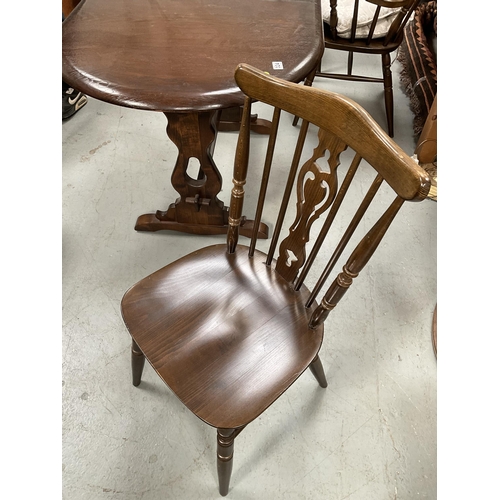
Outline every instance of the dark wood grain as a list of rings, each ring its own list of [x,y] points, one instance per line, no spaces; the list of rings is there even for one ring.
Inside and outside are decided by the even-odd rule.
[[[90,96],[118,105],[164,112],[208,111],[243,105],[243,95],[234,80],[234,70],[239,63],[245,62],[289,81],[300,82],[315,68],[324,50],[320,4],[319,0],[293,0],[284,2],[264,0],[198,0],[195,7],[191,1],[165,0],[146,2],[139,0],[83,0],[62,25],[62,62],[63,80]],[[273,62],[282,62],[283,70],[273,69]]]
[[[247,257],[248,247],[238,245],[234,254],[227,254],[226,245],[220,244],[199,250],[154,273],[131,288],[123,298],[122,307],[123,318],[136,343],[160,376],[186,406],[204,421],[217,428],[238,428],[252,421],[294,382],[298,374],[307,369],[317,354],[323,338],[322,328],[312,334],[307,325],[313,310],[304,307],[308,292],[305,288],[298,293],[269,266],[265,265],[265,254],[257,250],[253,259]]]
[[[226,496],[229,489],[236,435],[280,397],[308,367],[322,389],[328,385],[319,354],[324,332],[324,322],[369,261],[405,200],[423,201],[429,192],[430,180],[427,172],[401,150],[359,105],[340,95],[278,79],[243,63],[235,72],[236,81],[246,95],[235,159],[230,210],[230,225],[226,245],[213,245],[190,253],[141,280],[127,291],[122,300],[122,316],[132,337],[134,349],[143,353],[149,363],[185,406],[201,419],[217,429],[217,466],[220,494]],[[279,145],[276,134],[281,110],[297,115],[303,120],[289,175],[283,190],[283,203],[279,211],[268,253],[255,249],[255,234],[249,247],[239,244],[250,143],[251,101],[256,99],[276,107],[261,182],[256,220],[263,210],[274,151]],[[314,243],[308,256],[311,227],[315,223],[323,225],[319,233],[320,242],[337,234],[340,241],[312,294],[304,284],[301,269],[312,267],[319,252]],[[376,179],[359,200],[359,207],[343,232],[335,216],[348,190],[357,184],[357,171],[363,161],[363,169],[372,168]],[[341,252],[355,235],[372,203],[379,209],[378,193],[383,182],[394,190],[394,200],[361,238],[348,257]],[[304,162],[300,163],[309,121],[318,127],[318,144]],[[355,150],[354,158],[341,181],[338,167],[346,147]],[[332,258],[336,263],[341,255],[346,259],[342,270],[328,287]],[[292,210],[292,223],[287,232],[284,225],[286,210]],[[318,305],[314,299],[324,284],[327,289]],[[329,153],[327,167],[320,167],[317,160]],[[323,222],[320,214],[329,210]],[[133,366],[134,374],[139,372],[138,366]],[[295,191],[296,202],[290,199]]]

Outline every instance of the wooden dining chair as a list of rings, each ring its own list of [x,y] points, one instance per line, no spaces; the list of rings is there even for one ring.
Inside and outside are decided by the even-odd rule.
[[[322,0],[323,4],[324,34],[325,48],[348,52],[346,73],[333,73],[322,70],[321,62],[315,74],[305,80],[305,85],[312,85],[314,77],[321,77],[351,81],[383,83],[388,131],[390,137],[394,136],[393,86],[390,54],[396,50],[402,42],[405,25],[410,19],[413,12],[421,0]],[[354,53],[373,54],[381,56],[382,64],[382,77],[376,77],[353,74],[353,65]],[[298,117],[294,117],[294,125],[297,125]],[[326,9],[329,1],[330,7],[329,11]]]
[[[140,385],[145,359],[185,406],[203,421],[217,429],[217,464],[220,495],[228,494],[233,459],[234,441],[241,431],[277,399],[309,368],[321,387],[328,385],[318,353],[323,340],[324,322],[373,254],[395,216],[406,200],[419,201],[425,199],[430,187],[430,180],[426,172],[391,140],[361,107],[346,97],[319,89],[286,82],[242,63],[236,70],[235,80],[246,96],[237,146],[226,243],[207,246],[185,256],[139,281],[124,294],[121,307],[123,319],[132,337],[132,383]],[[267,188],[272,170],[281,109],[303,119],[288,178],[283,180],[283,197],[267,253],[256,249],[257,235],[255,231],[247,246],[238,242],[250,148],[251,103],[254,99],[274,107],[271,133],[261,177],[255,220],[260,222],[265,205]],[[334,279],[328,279],[356,229],[365,226],[364,215],[382,185],[390,192],[389,207],[360,240]],[[367,169],[373,172],[373,182],[363,195],[351,221],[342,234],[330,229],[350,186],[356,184],[356,172]],[[310,292],[304,282],[327,235],[341,237],[318,281]],[[318,144],[305,163],[301,159],[309,123],[318,126]],[[352,149],[350,166],[339,173],[340,156],[348,147]],[[322,226],[315,242],[310,241],[312,223],[322,220]],[[317,162],[327,155],[328,168],[322,169]],[[288,231],[284,220],[294,220]],[[288,207],[292,212],[291,218],[285,219]],[[290,202],[295,189],[296,203]],[[380,200],[375,206],[380,215]]]

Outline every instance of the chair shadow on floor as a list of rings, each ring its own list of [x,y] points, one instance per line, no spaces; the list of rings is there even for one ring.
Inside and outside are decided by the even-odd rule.
[[[253,449],[251,453],[247,455],[242,454],[241,463],[241,467],[236,467],[233,478],[233,485],[235,485],[251,475],[256,465],[266,460],[270,454],[274,456],[279,444],[290,432],[293,427],[294,422],[298,420],[297,416],[293,412],[288,412],[285,421],[277,433],[275,429],[276,426],[266,427],[266,432],[258,434],[259,440],[253,441]],[[307,417],[300,420],[305,424],[316,415],[321,406],[323,400],[329,393],[316,386],[313,390],[306,393],[309,398],[307,406],[308,410]],[[308,443],[304,443],[304,450],[308,447]],[[266,420],[266,414],[260,417]],[[287,398],[286,394],[283,398]],[[265,449],[265,453],[261,452]]]

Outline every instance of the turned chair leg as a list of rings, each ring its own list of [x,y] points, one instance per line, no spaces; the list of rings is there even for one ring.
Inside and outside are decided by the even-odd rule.
[[[326,388],[328,385],[322,364],[320,359],[318,355],[317,355],[312,362],[309,367],[314,376],[322,388]]]
[[[382,57],[383,74],[384,82],[384,92],[386,112],[388,127],[388,134],[390,137],[394,137],[394,118],[393,90],[391,66],[391,59],[390,54],[383,54]]]
[[[233,461],[234,441],[236,434],[235,429],[217,429],[217,467],[219,483],[219,491],[222,496],[226,496],[228,493]]]
[[[132,341],[131,357],[132,365],[132,369],[133,385],[137,387],[140,383],[145,361],[144,355],[136,343]]]

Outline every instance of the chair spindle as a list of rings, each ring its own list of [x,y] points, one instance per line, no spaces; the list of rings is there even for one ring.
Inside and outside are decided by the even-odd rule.
[[[398,39],[401,36],[408,19],[406,18],[410,16],[414,9],[410,9],[409,7],[402,7],[398,13],[396,17],[392,23],[384,39],[384,46],[386,46],[391,42]],[[417,1],[414,3],[418,3],[418,0]]]
[[[371,43],[373,36],[378,20],[381,8],[381,7],[382,6],[378,5],[371,23],[369,32],[366,41],[367,46]]]
[[[319,292],[325,283],[345,248],[349,242],[356,229],[383,181],[382,175],[378,174],[369,189],[363,200],[346,230],[333,254],[311,293],[306,305],[307,308],[311,307]]]
[[[270,133],[264,166],[263,173],[257,206],[256,213],[254,219],[254,225],[249,250],[249,257],[253,257],[255,249],[258,231],[262,215],[265,198],[267,190],[276,141],[281,112],[281,109],[276,107],[274,110]]]
[[[239,234],[239,228],[241,221],[244,193],[243,187],[246,182],[249,156],[250,126],[251,100],[249,97],[245,97],[241,123],[240,133],[238,137],[234,168],[233,188],[231,194],[231,198],[228,218],[227,247],[227,252],[231,254],[235,252]]]
[[[337,34],[338,15],[337,10],[337,0],[330,0],[330,4],[331,8],[330,13],[330,29],[332,37],[332,39],[336,39],[338,35]]]
[[[353,12],[353,16],[351,26],[351,42],[354,42],[356,37],[356,31],[358,20],[359,0],[355,0],[355,3]]]
[[[309,124],[306,120],[303,120],[299,134],[286,186],[278,217],[273,234],[266,262],[266,265],[271,265],[282,227],[285,215],[288,205],[295,180],[296,175],[305,140]]]
[[[338,303],[344,295],[352,283],[354,278],[358,276],[360,272],[370,259],[405,200],[401,197],[397,196],[390,206],[360,242],[352,253],[342,271],[326,292],[320,304],[314,311],[309,322],[309,327],[314,329],[323,324],[330,312]]]

